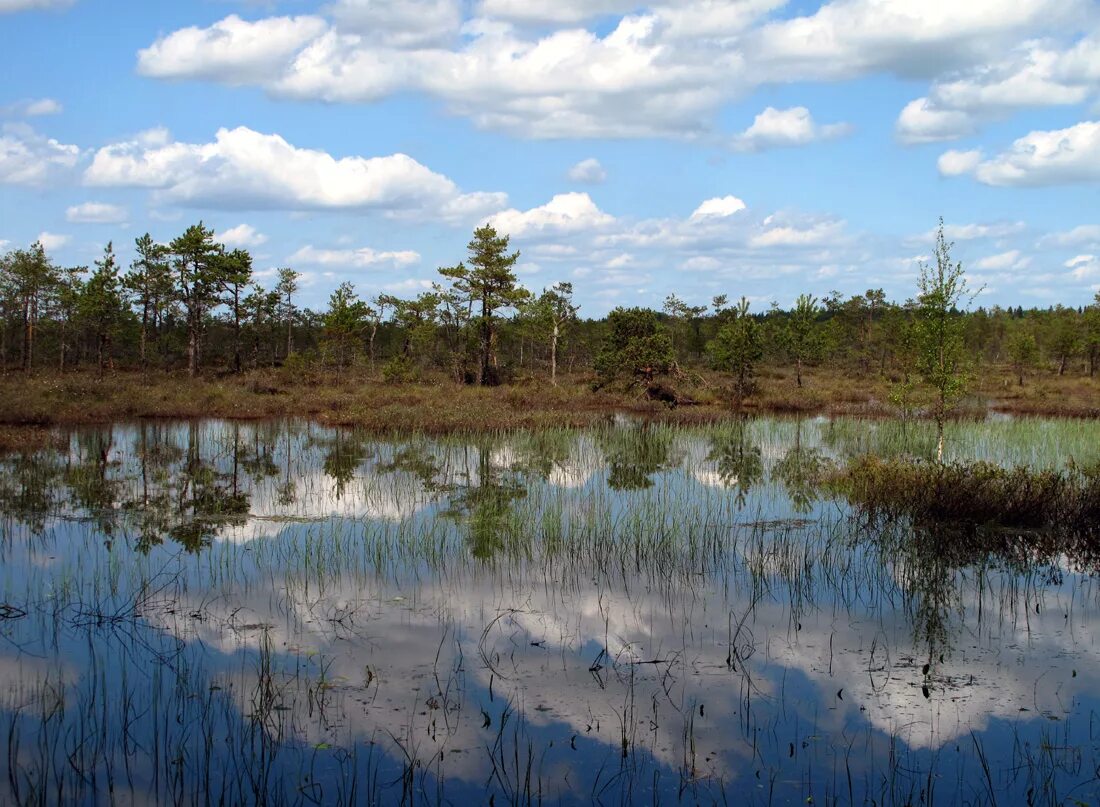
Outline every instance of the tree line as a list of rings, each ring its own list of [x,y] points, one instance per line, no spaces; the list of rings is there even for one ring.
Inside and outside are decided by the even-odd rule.
[[[652,385],[657,377],[690,375],[708,367],[728,374],[737,399],[750,395],[761,366],[789,366],[801,388],[806,367],[827,367],[852,375],[889,377],[901,390],[922,380],[946,404],[963,389],[962,378],[984,366],[1010,367],[1020,386],[1034,373],[1095,375],[1100,357],[1100,294],[1089,307],[974,307],[961,266],[953,262],[941,227],[934,259],[924,268],[914,298],[894,303],[878,288],[855,295],[803,293],[792,307],[754,310],[747,299],[717,295],[706,305],[692,305],[671,294],[660,310],[621,307],[600,318],[582,318],[571,283],[560,282],[533,294],[518,283],[509,238],[486,225],[475,230],[463,262],[439,269],[438,281],[410,298],[381,293],[365,299],[349,281],[336,287],[322,311],[299,306],[300,274],[290,268],[278,269],[269,288],[259,284],[248,251],[226,248],[201,221],[164,245],[146,234],[136,239],[129,268],[123,267],[111,243],[92,267],[58,267],[40,243],[0,256],[0,367],[3,371],[77,368],[186,370],[193,376],[205,371],[237,373],[256,368],[290,365],[343,368],[364,364],[392,383],[442,377],[473,384],[492,385],[539,374],[556,384],[561,373],[594,373],[597,386],[621,382]]]

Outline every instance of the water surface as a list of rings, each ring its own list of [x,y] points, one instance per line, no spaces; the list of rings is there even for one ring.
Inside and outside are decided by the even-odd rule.
[[[7,803],[552,803],[1095,803],[1098,789],[1100,606],[1091,551],[953,552],[951,532],[932,534],[899,521],[872,523],[813,484],[821,468],[860,454],[930,456],[936,441],[927,426],[881,421],[754,420],[702,429],[653,427],[622,421],[594,430],[384,440],[301,422],[137,424],[74,431],[54,450],[6,457],[0,465],[0,801]],[[1082,421],[998,420],[950,427],[950,457],[1043,467],[1100,460],[1100,427]]]

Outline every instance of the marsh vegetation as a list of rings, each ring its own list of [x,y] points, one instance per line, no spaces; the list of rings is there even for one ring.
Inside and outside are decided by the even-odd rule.
[[[884,469],[950,474],[944,489],[957,490],[980,460],[981,488],[1014,495],[1037,479],[1073,497],[1095,484],[1085,470],[1100,461],[1100,425],[1089,421],[1016,419],[946,422],[943,465],[933,421],[755,419],[686,428],[618,418],[582,429],[509,430],[470,436],[379,436],[300,421],[147,423],[87,427],[56,433],[50,447],[9,454],[0,463],[0,735],[3,803],[666,803],[1087,803],[1097,794],[1100,595],[1094,522],[942,517],[920,474],[888,489]]]

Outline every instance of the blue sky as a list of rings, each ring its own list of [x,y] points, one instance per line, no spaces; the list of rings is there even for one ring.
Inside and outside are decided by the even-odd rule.
[[[134,238],[146,231],[166,241],[200,218],[232,245],[251,249],[262,283],[281,265],[303,272],[305,304],[320,306],[336,283],[350,279],[365,298],[380,292],[414,294],[435,279],[437,266],[458,263],[474,226],[489,220],[521,249],[520,280],[532,290],[569,279],[586,314],[599,315],[618,303],[659,306],[669,292],[700,305],[719,293],[788,305],[798,293],[857,292],[881,286],[896,300],[912,295],[919,261],[930,254],[930,234],[941,215],[984,304],[1086,304],[1100,287],[1100,4],[1090,0],[835,0],[823,4],[775,0],[355,0],[264,2],[201,0],[141,4],[118,0],[0,0],[5,66],[0,88],[0,245],[7,250],[41,239],[62,265],[90,264],[110,239],[128,263]]]

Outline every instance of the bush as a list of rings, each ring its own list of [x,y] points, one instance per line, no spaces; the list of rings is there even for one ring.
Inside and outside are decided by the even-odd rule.
[[[383,380],[387,383],[404,383],[415,380],[417,375],[416,369],[411,360],[407,357],[402,355],[398,355],[389,360],[382,368],[382,374]]]

